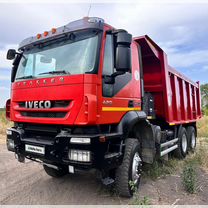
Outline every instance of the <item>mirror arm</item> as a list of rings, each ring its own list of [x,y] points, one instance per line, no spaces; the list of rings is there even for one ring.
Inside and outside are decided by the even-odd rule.
[[[26,61],[27,59],[23,53],[24,52],[19,53],[21,52],[16,52],[17,55],[20,55],[20,57],[23,57]]]
[[[115,82],[115,77],[117,77],[117,76],[125,74],[125,72],[121,71],[117,71],[115,72],[111,75],[104,75],[102,76],[104,79],[105,84],[114,84]]]
[[[121,71],[117,71],[115,72],[110,76],[112,77],[116,78],[114,77],[125,74],[127,72]]]
[[[26,60],[27,58],[22,54],[24,53],[17,53]]]

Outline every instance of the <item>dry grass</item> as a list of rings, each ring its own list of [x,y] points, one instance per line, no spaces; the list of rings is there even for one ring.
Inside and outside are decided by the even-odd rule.
[[[185,160],[179,160],[173,157],[170,157],[168,161],[163,161],[165,160],[160,161],[156,161],[152,164],[145,165],[143,168],[143,176],[150,178],[153,180],[155,180],[159,178],[164,176],[173,174],[178,171],[182,172],[184,167],[189,166],[191,166],[204,169],[207,173],[208,171],[208,139],[206,138],[198,138],[196,151],[192,154],[190,151]]]
[[[208,170],[208,116],[203,116],[197,123],[198,134],[199,142],[198,146],[198,150],[195,154],[194,156],[194,160],[196,160],[200,165],[201,166],[207,170]]]
[[[198,143],[198,147],[196,152],[193,156],[192,161],[195,162],[205,169],[208,170],[208,138],[200,138]]]
[[[5,112],[4,110],[0,110],[0,134],[5,135],[6,128],[10,127],[12,124],[12,122],[11,122],[6,119]]]
[[[204,116],[197,122],[198,136],[199,137],[207,137],[208,139],[208,116]]]

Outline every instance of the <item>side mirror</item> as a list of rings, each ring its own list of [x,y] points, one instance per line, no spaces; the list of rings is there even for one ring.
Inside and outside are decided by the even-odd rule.
[[[13,62],[13,65],[11,73],[11,82],[14,82],[17,70],[19,64],[21,59],[22,55],[18,53],[16,53],[17,55],[16,54],[15,58]],[[25,59],[24,61],[26,62]]]
[[[13,60],[15,57],[17,53],[15,49],[9,49],[7,53],[7,59],[9,60]]]
[[[132,35],[128,33],[125,31],[121,31],[117,33],[116,48],[116,54],[115,67],[117,71],[127,72],[131,70],[131,51],[130,47],[132,40]]]

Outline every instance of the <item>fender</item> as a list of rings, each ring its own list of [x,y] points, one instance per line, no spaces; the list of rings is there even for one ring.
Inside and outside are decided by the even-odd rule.
[[[124,138],[127,138],[130,133],[131,132],[132,132],[135,125],[135,124],[141,120],[146,120],[147,116],[145,112],[143,111],[130,111],[126,113],[122,118],[118,126],[118,132],[121,132]]]
[[[143,162],[151,164],[154,161],[156,153],[155,138],[155,134],[154,125],[150,124],[148,120],[146,120],[147,117],[145,112],[141,111],[131,111],[127,113],[126,113],[119,124],[118,127],[119,132],[121,132],[123,136],[123,140],[129,137],[138,138],[141,144],[141,154]]]

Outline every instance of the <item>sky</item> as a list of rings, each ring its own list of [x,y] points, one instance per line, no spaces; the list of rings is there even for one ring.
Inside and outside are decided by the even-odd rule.
[[[103,18],[109,24],[119,29],[125,29],[134,36],[149,35],[168,55],[168,60],[169,64],[180,72],[191,78],[194,81],[200,81],[201,84],[208,82],[208,0],[165,0],[161,0],[155,1],[151,0],[117,1],[76,1],[58,0],[60,1],[50,0],[35,1],[17,0],[0,0],[0,107],[5,106],[5,102],[10,96],[10,77],[12,62],[6,59],[6,53],[9,48],[17,49],[19,44],[23,39],[51,29],[52,28],[62,26],[70,22],[87,16],[89,11],[89,16],[95,16]]]

